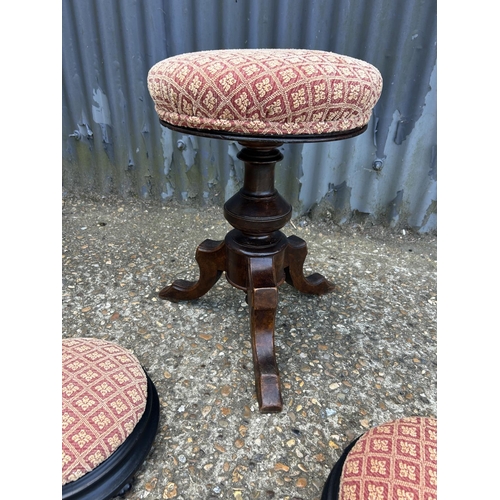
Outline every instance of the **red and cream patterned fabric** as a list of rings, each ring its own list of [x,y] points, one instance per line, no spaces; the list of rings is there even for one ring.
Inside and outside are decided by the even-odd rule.
[[[411,417],[393,421],[371,429],[360,438],[349,453],[343,467],[340,483],[339,500],[437,500],[437,420],[432,418]]]
[[[372,110],[379,98],[382,90],[382,77],[375,67],[361,60],[325,51],[293,49],[240,49],[204,51],[182,54],[160,61],[151,68],[148,75],[148,87],[160,119],[176,126],[251,135],[283,135],[322,134],[355,129],[368,123]]]
[[[62,485],[72,482],[92,470],[111,455],[125,440],[132,432],[145,410],[147,399],[147,378],[137,359],[127,350],[113,343],[99,339],[76,338],[62,340]]]

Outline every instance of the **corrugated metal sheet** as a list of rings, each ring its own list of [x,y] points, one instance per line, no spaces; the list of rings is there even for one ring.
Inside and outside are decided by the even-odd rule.
[[[240,145],[231,142],[183,135],[161,127],[148,92],[146,81],[149,68],[161,59],[185,52],[227,48],[306,48],[337,52],[368,61],[380,70],[384,79],[384,89],[367,131],[363,135],[345,141],[283,146],[285,157],[276,170],[276,187],[292,205],[295,214],[331,212],[339,223],[358,217],[409,227],[425,232],[436,230],[436,0],[162,0],[63,0],[63,31],[63,186],[66,193],[131,196],[164,200],[188,200],[194,204],[214,203],[221,204],[242,186],[242,163],[235,157]]]

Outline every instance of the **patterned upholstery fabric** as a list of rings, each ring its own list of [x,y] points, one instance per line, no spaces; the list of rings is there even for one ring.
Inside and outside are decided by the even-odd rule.
[[[437,420],[432,418],[412,417],[393,421],[371,429],[360,438],[349,453],[343,467],[340,483],[339,500],[437,500]]]
[[[242,49],[205,51],[183,54],[160,61],[151,68],[148,75],[148,87],[159,117],[172,125],[191,128],[254,135],[283,135],[320,134],[345,131],[364,126],[369,121],[372,110],[379,98],[382,90],[382,78],[378,70],[366,62],[346,56],[324,51],[293,49]]]
[[[77,338],[62,340],[62,485],[66,484],[79,478],[92,470],[112,454],[132,432],[145,410],[147,399],[147,378],[137,359],[127,350],[113,343],[98,339]]]

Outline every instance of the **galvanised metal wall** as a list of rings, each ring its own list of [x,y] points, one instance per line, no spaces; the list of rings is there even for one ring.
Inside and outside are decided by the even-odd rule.
[[[185,52],[229,48],[304,48],[331,51],[366,60],[381,70],[385,86],[366,133],[355,138],[338,142],[284,145],[285,158],[276,168],[276,186],[293,207],[295,214],[330,215],[338,223],[361,219],[427,232],[436,230],[436,0],[63,0],[63,58],[62,135],[63,157],[62,178],[64,193],[130,196],[161,200],[177,199],[203,206],[206,202],[221,205],[241,187],[243,164],[235,157],[240,147],[237,143],[183,135],[161,127],[147,89],[148,69],[161,59]]]

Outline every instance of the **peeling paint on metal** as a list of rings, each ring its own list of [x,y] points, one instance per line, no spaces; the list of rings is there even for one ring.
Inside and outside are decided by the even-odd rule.
[[[186,166],[186,171],[190,170],[193,166],[198,152],[198,142],[196,136],[188,135],[183,135],[182,138],[178,142],[178,148],[182,151],[182,155]],[[181,143],[184,146],[180,146]]]
[[[236,157],[240,149],[235,142],[232,141],[228,143],[227,149],[227,153],[229,160],[229,176],[226,183],[225,188],[225,198],[226,200],[232,197],[239,190],[242,180],[243,176],[242,171],[244,167],[241,165],[241,161]]]
[[[164,169],[163,170],[164,175],[167,176],[171,168],[173,157],[173,148],[172,133],[167,128],[163,127],[161,130],[161,142],[163,154],[164,159],[163,164]]]
[[[245,0],[218,2],[216,6],[201,0],[108,2],[81,0],[77,2],[63,2],[63,186],[68,193],[88,192],[184,201],[200,205],[211,202],[221,205],[242,186],[243,166],[236,156],[240,146],[235,142],[193,137],[173,132],[160,125],[146,86],[147,71],[161,59],[185,52],[224,48],[293,47],[333,51],[368,61],[380,70],[384,79],[384,88],[366,133],[354,139],[330,143],[284,145],[285,158],[276,170],[276,186],[292,205],[294,216],[313,211],[322,204],[340,211],[338,221],[348,221],[349,214],[364,214],[376,221],[387,221],[388,213],[394,218],[388,223],[411,226],[423,232],[436,230],[437,197],[436,94],[436,0],[397,2],[390,0],[275,0]],[[389,209],[398,192],[402,198],[396,212]],[[181,151],[176,147],[179,139],[187,146]]]
[[[109,105],[107,96],[103,92],[100,88],[93,89],[92,117],[95,122],[102,125],[111,125],[111,121]]]

